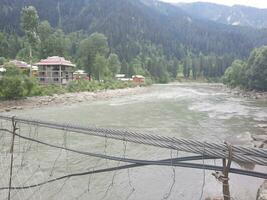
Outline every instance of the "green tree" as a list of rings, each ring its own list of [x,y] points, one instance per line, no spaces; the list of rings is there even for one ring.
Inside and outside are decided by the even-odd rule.
[[[127,75],[125,76],[129,77],[129,66],[125,59],[123,59],[121,65],[121,72],[120,70],[121,73]]]
[[[223,83],[228,85],[232,87],[236,87],[239,86],[243,87],[247,87],[246,69],[247,67],[246,63],[240,60],[235,60],[232,64],[226,71],[223,77]]]
[[[30,7],[25,7],[22,9],[21,16],[21,25],[22,29],[25,33],[27,40],[29,44],[29,56],[31,60],[32,58],[32,50],[36,45],[37,44],[39,39],[38,34],[39,17],[37,11],[33,6],[28,6]]]
[[[8,57],[7,51],[8,47],[8,41],[6,35],[4,33],[0,32],[0,57]]]
[[[100,81],[104,79],[105,78],[105,74],[109,73],[108,72],[108,67],[107,69],[108,64],[108,60],[102,55],[98,54],[95,56],[95,60],[92,68],[92,74],[96,79]]]
[[[51,35],[53,32],[53,30],[49,22],[48,21],[44,21],[40,23],[38,27],[38,32],[40,39],[40,46],[39,50],[40,58],[45,58],[49,56],[51,49],[49,40],[50,40]]]
[[[109,55],[108,62],[108,67],[110,71],[111,72],[113,77],[118,73],[120,72],[121,68],[121,63],[119,59],[117,54],[112,53],[112,54]]]
[[[184,60],[183,65],[183,74],[185,78],[189,78],[190,77],[190,73],[192,66],[192,61],[191,57],[187,56]]]
[[[81,41],[79,47],[79,52],[80,62],[83,66],[83,67],[87,72],[92,73],[92,67],[95,61],[95,59],[97,54],[104,56],[105,58],[109,51],[109,48],[106,36],[102,34],[98,33],[94,33],[87,38]]]
[[[248,69],[246,75],[247,73],[248,82],[248,86],[250,89],[263,90],[267,91],[267,46],[263,46],[263,47],[255,49],[251,54],[248,61]]]

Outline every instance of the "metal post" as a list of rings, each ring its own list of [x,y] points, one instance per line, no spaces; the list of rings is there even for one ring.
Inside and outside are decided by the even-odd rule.
[[[14,146],[15,136],[17,128],[16,126],[17,124],[15,121],[15,117],[13,117],[12,120],[12,125],[13,129],[12,131],[13,135],[12,136],[11,147],[10,151],[11,155],[10,166],[10,171],[9,184],[8,199],[9,200],[10,200],[11,196],[11,192],[12,180],[13,169],[14,153]]]

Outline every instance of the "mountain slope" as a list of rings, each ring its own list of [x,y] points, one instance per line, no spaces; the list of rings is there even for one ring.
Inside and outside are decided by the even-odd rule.
[[[248,26],[256,28],[267,28],[267,9],[261,9],[250,7],[243,6],[239,5],[235,5],[231,7],[217,4],[209,3],[198,2],[196,3],[190,3],[186,4],[182,3],[183,4],[177,4],[178,6],[189,14],[198,18],[210,20],[220,23],[237,26]]]
[[[241,57],[247,56],[253,47],[267,43],[267,34],[266,30],[256,30],[251,28],[235,27],[221,24],[189,15],[185,11],[178,7],[169,4],[158,2],[154,0],[74,0],[5,0],[0,0],[0,29],[9,32],[20,32],[20,12],[22,7],[32,5],[36,7],[40,16],[41,20],[47,20],[55,27],[61,27],[64,31],[68,33],[81,30],[88,34],[95,32],[99,32],[103,33],[109,38],[109,42],[114,49],[118,52],[121,57],[130,60],[129,53],[136,54],[142,50],[144,44],[153,44],[163,48],[165,55],[179,58],[184,57],[188,50],[197,54],[200,52],[207,53],[214,53],[218,55],[230,54]]]

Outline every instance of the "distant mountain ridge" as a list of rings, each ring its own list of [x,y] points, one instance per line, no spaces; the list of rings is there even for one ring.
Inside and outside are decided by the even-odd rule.
[[[180,3],[176,4],[177,6],[185,11],[192,16],[202,19],[212,20],[212,21],[229,25],[238,26],[247,26],[257,28],[267,28],[267,9],[262,9],[240,5],[228,6],[218,4],[201,2],[194,3]]]

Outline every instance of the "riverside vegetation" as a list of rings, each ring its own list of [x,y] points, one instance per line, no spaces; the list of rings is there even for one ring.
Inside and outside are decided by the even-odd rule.
[[[70,92],[95,92],[100,90],[115,89],[131,88],[137,86],[130,82],[124,82],[112,80],[113,79],[102,81],[104,82],[94,81],[78,80],[70,82],[67,86],[53,85],[40,85],[35,77],[30,77],[14,67],[8,67],[5,75],[0,81],[0,99],[4,100],[11,99],[17,99],[25,97],[36,96],[50,96],[54,94],[62,94]],[[151,84],[148,80],[145,85]]]

